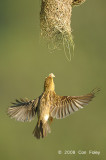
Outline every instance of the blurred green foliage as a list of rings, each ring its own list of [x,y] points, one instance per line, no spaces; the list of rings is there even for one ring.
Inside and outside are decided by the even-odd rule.
[[[75,46],[74,55],[71,62],[67,61],[63,50],[56,50],[52,52],[48,49],[47,45],[40,37],[40,24],[39,20],[40,4],[40,0],[25,0],[21,1],[7,0],[6,2],[2,1],[0,5],[0,160],[23,160],[36,159],[40,160],[44,159],[48,160],[69,159],[74,160],[85,159],[102,160],[106,159],[105,151],[106,145],[106,101],[105,94],[106,96],[106,46],[105,41],[106,25],[106,0],[96,1],[98,0],[88,1],[79,7],[73,8],[72,17],[72,24]],[[33,99],[41,94],[45,77],[52,72],[55,74],[56,93],[60,95],[81,95],[89,92],[96,87],[100,87],[101,91],[86,108],[62,120],[54,120],[53,124],[51,125],[52,133],[48,135],[45,139],[37,140],[31,135],[37,121],[37,118],[30,123],[23,123],[12,120],[6,115],[7,108],[15,98],[26,97]],[[87,152],[90,150],[98,150],[102,152],[99,156],[86,154],[87,155],[77,155],[79,154],[71,155],[58,155],[58,149],[63,151],[68,150],[86,150]]]

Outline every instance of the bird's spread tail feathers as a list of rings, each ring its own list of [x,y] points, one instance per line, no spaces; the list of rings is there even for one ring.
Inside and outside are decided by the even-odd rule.
[[[51,130],[49,124],[47,122],[44,124],[43,125],[42,121],[40,121],[40,125],[38,122],[33,132],[33,135],[38,139],[42,138],[40,137],[45,138],[43,137],[47,136],[47,134],[51,132]]]

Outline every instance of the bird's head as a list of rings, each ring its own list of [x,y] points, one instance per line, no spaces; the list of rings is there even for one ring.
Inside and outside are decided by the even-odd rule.
[[[44,85],[44,91],[54,91],[55,89],[54,80],[53,82],[53,77],[55,77],[55,76],[52,72],[51,75],[50,73],[48,77],[46,77]]]

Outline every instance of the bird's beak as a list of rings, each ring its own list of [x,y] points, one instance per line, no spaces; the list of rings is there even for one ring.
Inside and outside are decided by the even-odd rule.
[[[48,75],[51,77],[54,78],[56,76],[52,73]]]

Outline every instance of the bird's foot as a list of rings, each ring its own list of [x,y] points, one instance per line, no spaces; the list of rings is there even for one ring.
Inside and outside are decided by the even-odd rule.
[[[86,1],[84,0],[72,0],[72,6],[76,6],[80,5]]]

